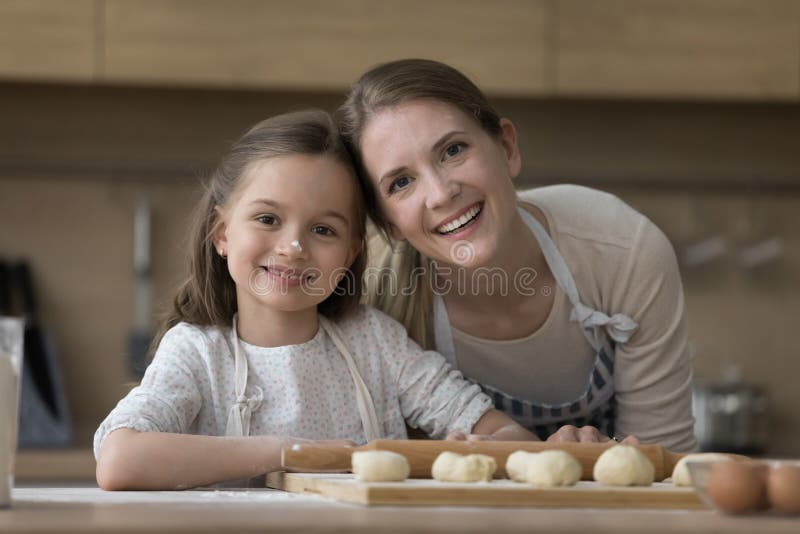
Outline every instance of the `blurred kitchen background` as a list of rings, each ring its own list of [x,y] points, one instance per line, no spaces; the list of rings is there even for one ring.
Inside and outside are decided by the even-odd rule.
[[[192,1],[188,0],[0,0],[0,253],[9,279],[24,280],[23,260],[29,265],[44,343],[26,387],[40,393],[27,400],[27,447],[57,445],[86,452],[96,427],[136,378],[138,334],[152,327],[152,312],[164,309],[183,275],[186,225],[202,181],[231,141],[256,121],[279,112],[311,106],[334,110],[351,80],[377,62],[404,57],[440,59],[466,72],[519,128],[524,167],[520,188],[567,181],[612,191],[650,217],[671,238],[681,262],[688,304],[697,388],[698,428],[705,442],[777,456],[800,456],[800,224],[800,3],[794,0],[403,0]]]

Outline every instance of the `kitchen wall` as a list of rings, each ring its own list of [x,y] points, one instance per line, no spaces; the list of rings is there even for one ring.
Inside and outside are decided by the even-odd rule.
[[[131,378],[127,370],[126,338],[133,320],[133,206],[143,192],[152,197],[154,218],[154,279],[158,308],[165,308],[183,275],[186,224],[202,178],[230,141],[252,123],[273,113],[311,105],[331,110],[341,95],[328,93],[126,88],[0,83],[0,256],[32,260],[45,325],[53,330],[58,341],[79,445],[88,445],[97,424],[124,393]],[[703,380],[717,380],[725,364],[738,364],[747,379],[767,387],[770,396],[771,454],[800,456],[800,392],[794,377],[800,373],[794,330],[800,317],[800,228],[792,220],[800,210],[800,106],[789,104],[528,99],[502,99],[497,106],[518,124],[525,166],[520,186],[568,181],[600,187],[618,194],[660,224],[681,254],[688,245],[704,237],[721,236],[729,241],[728,252],[706,265],[683,268],[697,376]],[[774,236],[783,238],[783,254],[778,260],[753,270],[737,264],[736,252],[753,239]]]

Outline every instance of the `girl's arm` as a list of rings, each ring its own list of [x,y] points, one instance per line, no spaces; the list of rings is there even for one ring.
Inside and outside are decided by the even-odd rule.
[[[154,432],[140,432],[127,428],[121,428],[110,433],[104,441],[97,461],[96,476],[99,486],[105,490],[176,490],[212,484],[227,480],[251,478],[281,468],[281,447],[309,440],[278,436],[224,437]],[[353,445],[347,441],[330,441],[325,443],[343,445]]]
[[[121,428],[109,434],[104,441],[97,461],[96,476],[98,484],[103,490],[168,490],[183,489],[216,483],[221,481],[254,477],[280,466],[280,451],[285,440],[271,436],[246,437],[242,438],[207,436],[154,432],[140,432],[127,428]]]

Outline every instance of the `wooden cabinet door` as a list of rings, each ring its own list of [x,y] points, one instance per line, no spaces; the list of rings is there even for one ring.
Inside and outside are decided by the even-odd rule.
[[[94,78],[96,53],[95,30],[98,13],[98,4],[92,0],[1,0],[0,5],[0,78],[30,80],[44,79],[74,81],[89,81]]]
[[[488,92],[525,95],[538,94],[543,88],[545,0],[408,0],[392,2],[369,0],[242,0],[224,1],[168,0],[105,0],[105,79],[116,82],[194,84],[225,86],[247,86],[300,89],[344,90],[364,69],[383,61],[406,57],[424,57],[448,62],[472,76]]]
[[[800,9],[798,0],[561,0],[553,4],[554,18],[558,21],[555,39],[555,86],[558,94],[573,95],[690,98],[698,97],[760,99],[797,99],[800,92]]]

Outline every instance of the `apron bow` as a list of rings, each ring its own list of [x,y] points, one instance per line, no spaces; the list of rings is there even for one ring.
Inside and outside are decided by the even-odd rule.
[[[571,313],[570,320],[580,323],[585,328],[592,328],[598,326],[605,327],[608,334],[615,342],[622,343],[626,343],[637,329],[639,324],[625,314],[617,313],[610,317],[602,312],[593,309],[579,302],[576,302]]]

